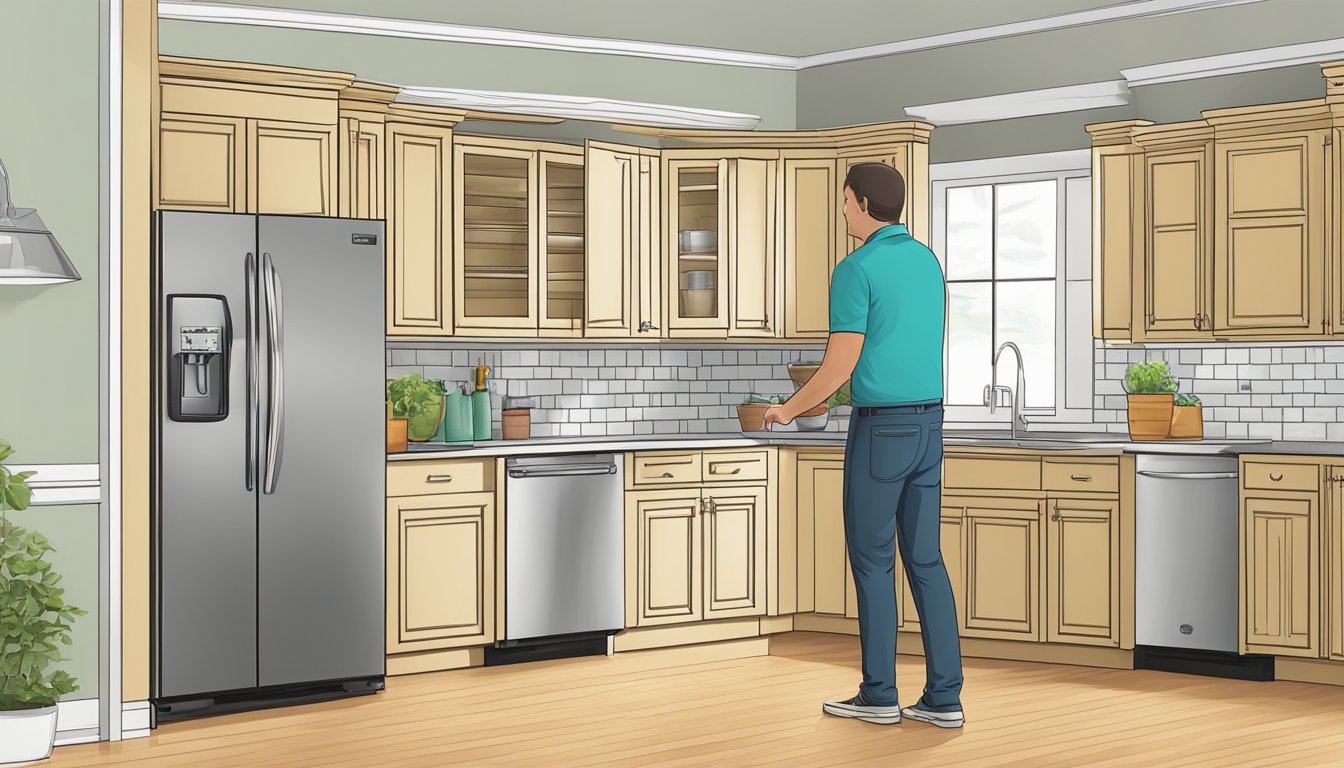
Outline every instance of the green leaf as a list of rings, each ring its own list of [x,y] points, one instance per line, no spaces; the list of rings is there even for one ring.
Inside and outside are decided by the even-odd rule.
[[[4,460],[13,453],[12,445],[7,441],[3,439],[0,439],[0,461]]]

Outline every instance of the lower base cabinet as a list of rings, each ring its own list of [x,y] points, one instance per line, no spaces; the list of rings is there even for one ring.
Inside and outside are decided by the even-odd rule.
[[[485,645],[495,642],[495,494],[484,492],[391,497],[387,501],[386,563],[387,653],[392,654]]]

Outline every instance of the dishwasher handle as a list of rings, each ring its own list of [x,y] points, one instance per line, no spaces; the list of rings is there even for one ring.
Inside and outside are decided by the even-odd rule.
[[[1239,476],[1237,472],[1161,472],[1141,470],[1135,474],[1146,477],[1161,479],[1204,480],[1235,479]]]
[[[507,470],[508,476],[512,478],[579,476],[609,475],[617,473],[617,466],[613,464],[598,464],[576,465],[546,469],[536,469],[516,468]]]

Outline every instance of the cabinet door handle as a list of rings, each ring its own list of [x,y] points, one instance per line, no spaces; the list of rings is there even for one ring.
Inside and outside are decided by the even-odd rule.
[[[676,466],[688,465],[694,462],[691,460],[680,460],[676,461],[648,462],[644,466],[651,467]]]
[[[1090,475],[1084,475],[1074,474],[1070,476],[1072,480],[1080,482],[1090,482],[1092,478]]]
[[[661,475],[662,478],[672,478],[673,476],[674,475],[670,472],[663,472]]]
[[[1283,474],[1277,474],[1270,473],[1270,479],[1274,482],[1280,482],[1283,478]]]
[[[1056,510],[1052,515],[1051,519],[1056,522],[1060,521],[1061,519],[1060,513]]]
[[[452,481],[452,475],[448,474],[438,475],[431,474],[426,476],[425,483],[443,483]]]
[[[707,513],[713,513],[717,511],[717,505],[715,501],[711,498],[705,500],[707,505]]]
[[[710,474],[724,474],[735,475],[741,473],[741,467],[736,467],[730,472],[722,472],[717,469],[718,464],[711,463],[710,468]]]

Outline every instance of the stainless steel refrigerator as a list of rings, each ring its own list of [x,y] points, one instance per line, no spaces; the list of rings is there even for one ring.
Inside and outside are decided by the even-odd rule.
[[[382,221],[183,212],[155,213],[154,310],[153,683],[156,719],[162,720],[371,692],[384,687],[385,354],[384,225]]]

